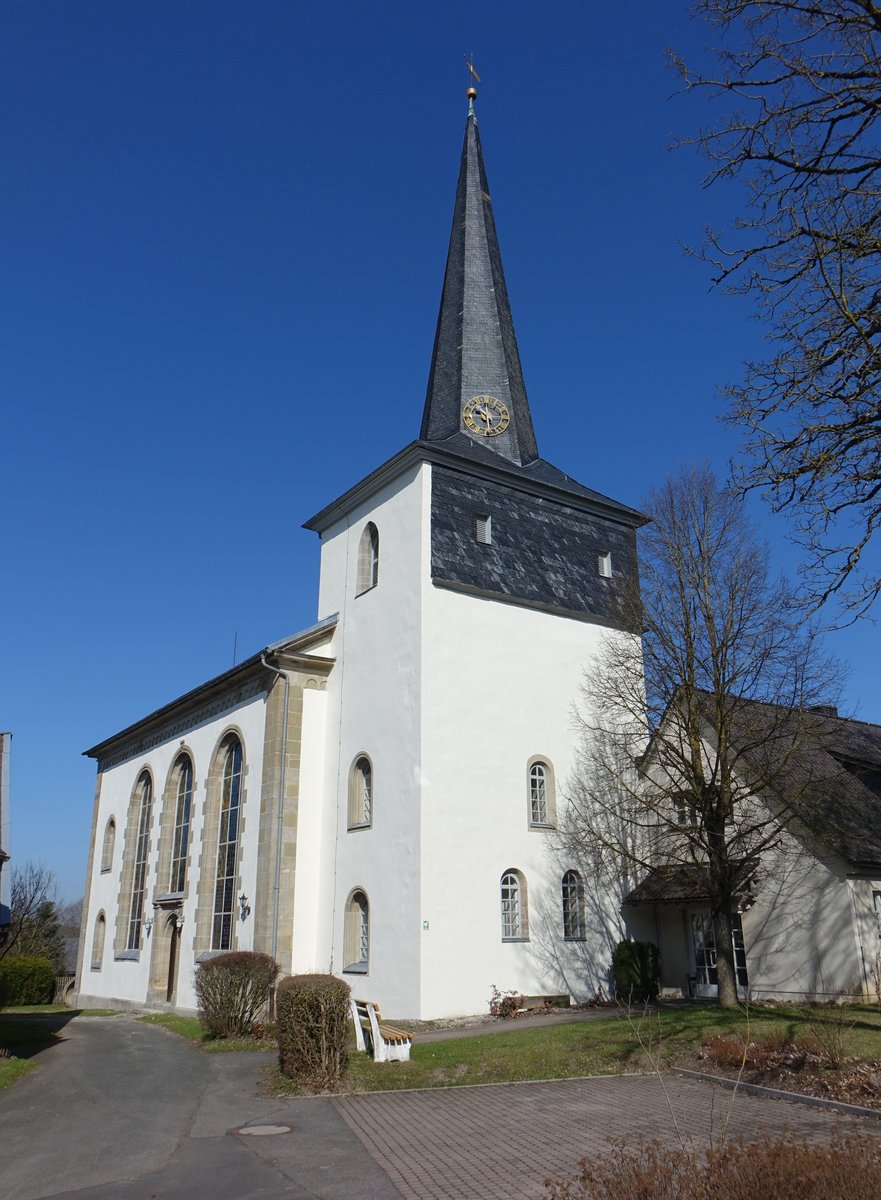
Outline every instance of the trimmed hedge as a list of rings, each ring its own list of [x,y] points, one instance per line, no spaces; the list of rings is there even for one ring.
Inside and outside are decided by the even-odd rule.
[[[208,1031],[216,1038],[243,1037],[250,1033],[258,1016],[267,1004],[270,992],[279,972],[279,966],[270,955],[253,951],[238,951],[221,955],[199,964],[195,979],[195,988],[199,1006],[199,1018]]]
[[[277,990],[276,1010],[280,1070],[313,1090],[329,1089],[337,1085],[345,1072],[348,1060],[347,1048],[350,1014],[349,1002],[350,987],[333,975],[315,973],[293,976],[282,981]]]
[[[612,972],[617,1000],[627,1003],[644,1003],[656,999],[660,989],[660,956],[657,946],[649,942],[625,940],[617,943],[612,955]]]
[[[0,962],[0,992],[5,1006],[16,1006],[48,1004],[52,1002],[54,992],[55,970],[53,963],[46,958],[29,955],[8,954]]]

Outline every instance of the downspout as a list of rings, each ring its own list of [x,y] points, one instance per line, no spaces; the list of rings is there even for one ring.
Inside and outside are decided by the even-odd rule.
[[[280,907],[280,875],[281,871],[283,818],[286,775],[286,749],[290,682],[286,672],[268,663],[265,657],[265,652],[261,652],[261,664],[268,670],[275,671],[276,681],[280,678],[284,680],[284,694],[280,768],[279,775],[277,806],[276,855],[273,895],[273,911],[271,953],[273,960],[277,957],[279,911]]]

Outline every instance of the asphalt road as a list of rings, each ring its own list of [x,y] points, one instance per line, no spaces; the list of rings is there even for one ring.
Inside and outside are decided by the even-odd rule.
[[[73,1018],[59,1030],[64,1041],[38,1055],[39,1069],[0,1094],[0,1197],[4,1200],[39,1200],[50,1197],[107,1200],[178,1200],[207,1197],[211,1200],[316,1200],[401,1200],[399,1193],[328,1099],[279,1100],[260,1095],[260,1074],[269,1060],[265,1054],[207,1055],[163,1030],[126,1016]],[[241,1130],[257,1126],[291,1130],[254,1135]]]

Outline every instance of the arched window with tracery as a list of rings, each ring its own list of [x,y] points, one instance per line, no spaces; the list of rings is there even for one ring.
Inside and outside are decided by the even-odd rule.
[[[241,808],[242,762],[242,746],[237,738],[231,738],[226,747],[221,779],[221,799],[211,945],[211,950],[227,950],[231,947],[234,916]]]
[[[128,930],[126,948],[131,951],[140,949],[141,941],[141,929],[146,888],[146,879],[150,831],[152,816],[153,787],[151,776],[145,771],[138,780],[137,828],[134,857],[134,865],[128,922]]]
[[[176,792],[175,819],[169,889],[172,893],[183,892],[185,886],[192,816],[193,770],[189,756],[183,754],[176,765]]]
[[[554,778],[553,768],[547,759],[538,758],[531,758],[527,764],[528,816],[530,826],[538,828],[553,828],[556,821]]]

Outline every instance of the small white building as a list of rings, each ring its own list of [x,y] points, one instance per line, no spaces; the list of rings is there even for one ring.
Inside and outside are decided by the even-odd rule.
[[[602,635],[631,639],[622,616],[621,589],[635,578],[638,512],[582,486],[539,457],[521,370],[473,106],[466,127],[443,293],[420,437],[306,523],[322,539],[317,625],[277,643],[91,749],[98,769],[78,983],[79,1004],[195,1007],[194,974],[199,962],[232,949],[258,949],[275,955],[283,972],[334,971],[393,1017],[427,1018],[485,1011],[492,985],[530,995],[569,995],[580,1001],[607,984],[610,929],[620,932],[619,898],[592,895],[592,882],[553,852],[557,791],[573,766],[572,704]]]

